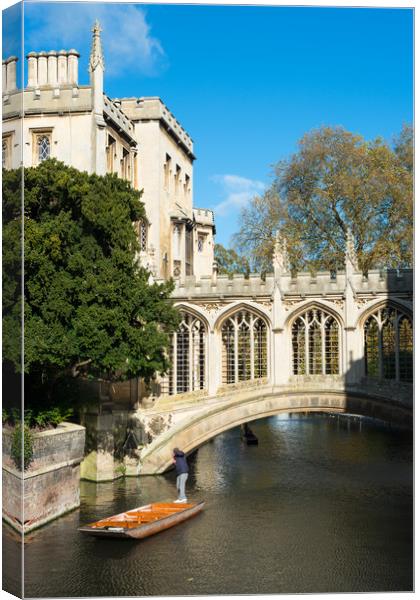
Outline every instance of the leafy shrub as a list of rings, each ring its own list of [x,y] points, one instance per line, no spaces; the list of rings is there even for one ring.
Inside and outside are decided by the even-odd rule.
[[[33,442],[31,432],[29,428],[26,424],[23,427],[19,422],[15,427],[13,432],[11,450],[11,455],[18,469],[27,469],[31,462],[33,454]],[[23,451],[23,457],[22,454],[22,449]]]
[[[23,421],[25,427],[30,428],[37,427],[43,429],[50,427],[50,426],[55,427],[73,415],[73,408],[53,407],[55,408],[41,409],[36,410],[32,409],[25,409]],[[21,426],[21,411],[17,409],[13,409],[9,412],[3,408],[3,425],[7,422],[15,426]]]
[[[70,417],[73,413],[73,409],[63,409],[59,407],[56,407],[51,409],[38,412],[31,420],[39,427],[44,428],[51,424],[54,428],[60,423],[64,421]]]

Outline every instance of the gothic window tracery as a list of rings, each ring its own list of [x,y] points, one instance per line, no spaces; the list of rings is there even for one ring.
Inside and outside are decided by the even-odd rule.
[[[173,335],[172,343],[170,353],[170,358],[172,366],[169,375],[169,394],[173,395],[205,389],[207,386],[207,369],[206,365],[207,355],[207,330],[202,320],[195,316],[181,310],[182,320],[177,331]]]
[[[42,162],[50,157],[50,136],[47,134],[42,134],[37,137],[38,158],[38,162]]]
[[[339,374],[340,370],[339,352],[340,340],[340,331],[338,322],[334,317],[325,311],[317,308],[313,308],[296,317],[292,325],[293,371],[293,375],[326,375]]]
[[[241,310],[227,318],[224,322],[221,329],[222,347],[222,384],[228,384],[263,378],[267,376],[267,327],[265,321],[260,317],[247,310]]]
[[[411,382],[413,377],[413,338],[412,323],[408,316],[393,307],[386,307],[378,310],[367,318],[364,324],[365,370],[367,376]]]

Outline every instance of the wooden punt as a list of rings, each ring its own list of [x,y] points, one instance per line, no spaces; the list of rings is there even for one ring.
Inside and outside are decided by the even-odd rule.
[[[153,535],[180,523],[194,516],[202,510],[205,502],[180,503],[153,503],[97,521],[79,528],[81,532],[96,536],[119,538],[132,538],[141,539]]]

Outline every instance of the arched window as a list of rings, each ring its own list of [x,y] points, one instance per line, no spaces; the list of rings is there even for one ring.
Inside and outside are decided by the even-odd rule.
[[[207,385],[206,358],[207,344],[207,331],[203,322],[197,317],[181,310],[182,320],[177,331],[173,336],[170,357],[172,363],[172,367],[169,374],[169,394],[176,394],[205,389]]]
[[[366,375],[387,379],[394,379],[402,381],[412,381],[413,373],[413,334],[411,320],[403,313],[393,307],[386,307],[376,311],[367,318],[364,325],[365,367]]]
[[[222,348],[222,383],[227,384],[263,378],[267,376],[267,325],[263,319],[246,310],[241,310],[225,320],[221,328]]]
[[[320,309],[309,309],[294,320],[292,327],[293,369],[293,375],[320,375],[339,374],[340,370],[339,351],[340,330],[337,320],[331,315]]]

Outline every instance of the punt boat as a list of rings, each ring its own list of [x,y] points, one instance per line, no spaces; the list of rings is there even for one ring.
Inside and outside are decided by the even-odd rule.
[[[199,513],[203,509],[205,502],[178,503],[153,503],[97,521],[79,528],[81,532],[96,536],[119,538],[129,538],[142,539],[160,532],[188,519]]]

